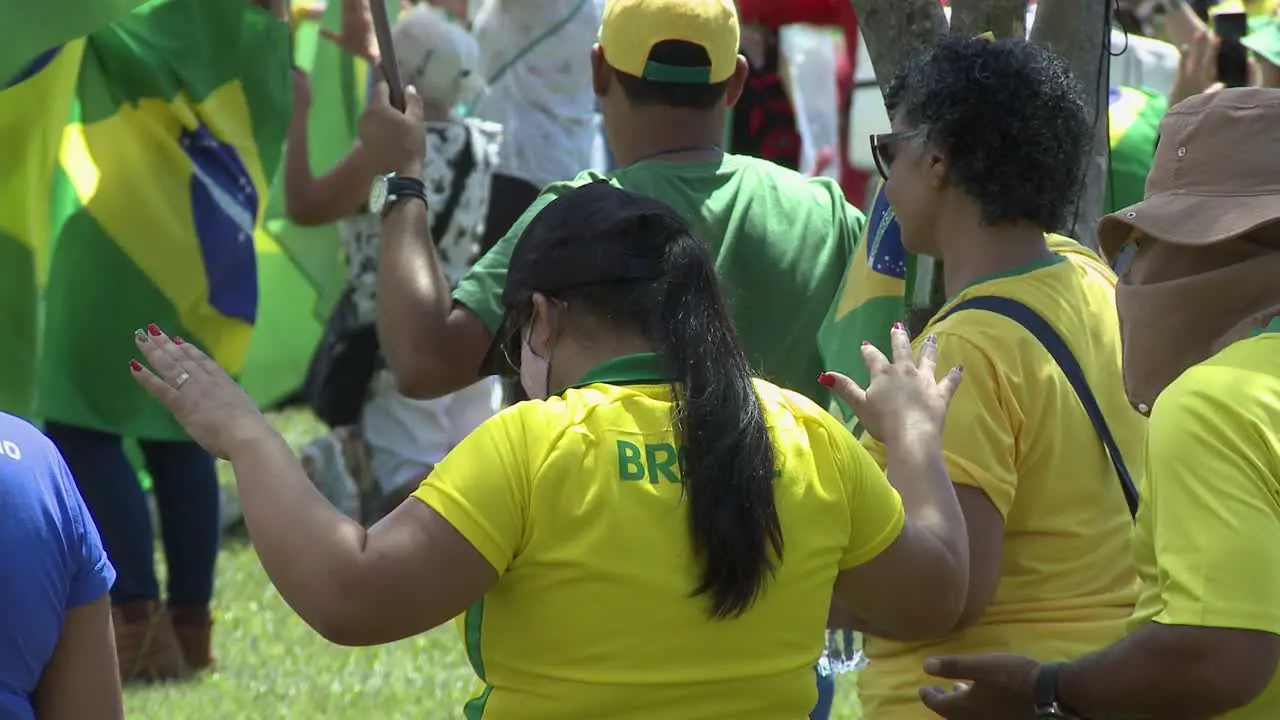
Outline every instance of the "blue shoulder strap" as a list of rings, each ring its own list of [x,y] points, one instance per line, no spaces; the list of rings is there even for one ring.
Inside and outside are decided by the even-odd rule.
[[[962,301],[933,321],[937,322],[955,313],[966,310],[982,310],[1003,316],[1021,325],[1037,339],[1053,358],[1075,391],[1109,456],[1119,480],[1131,514],[1136,516],[1139,501],[1138,492],[1100,407],[1078,362],[1066,343],[1054,328],[1031,308],[1020,302],[1009,298],[996,296],[979,296]]]

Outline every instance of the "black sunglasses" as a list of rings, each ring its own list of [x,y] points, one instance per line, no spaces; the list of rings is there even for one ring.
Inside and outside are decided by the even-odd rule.
[[[889,177],[889,171],[896,157],[896,149],[903,141],[917,135],[916,129],[910,131],[875,134],[870,136],[870,143],[872,155],[877,169],[882,179],[887,181]]]

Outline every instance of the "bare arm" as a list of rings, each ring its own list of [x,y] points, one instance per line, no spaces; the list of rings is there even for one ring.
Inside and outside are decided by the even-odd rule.
[[[494,336],[475,313],[453,303],[451,289],[440,265],[425,205],[415,199],[395,204],[383,217],[377,286],[378,328],[384,354],[401,393],[414,398],[438,397],[461,389],[477,381],[481,364]],[[421,176],[421,165],[408,164],[397,174]]]
[[[412,398],[435,398],[461,389],[479,380],[479,370],[493,335],[477,315],[468,308],[454,305],[451,289],[441,269],[431,231],[427,208],[418,200],[406,200],[389,207],[383,216],[377,287],[378,327],[382,350],[401,393]],[[406,90],[406,110],[402,112],[391,107],[386,82],[378,82],[360,123],[361,140],[373,172],[391,172],[404,176],[421,177],[426,153],[422,100],[412,88]]]
[[[1150,623],[1107,649],[1063,666],[1058,677],[1058,697],[1067,707],[1092,719],[1144,717],[1193,720],[1216,717],[1251,703],[1267,686],[1275,674],[1280,653],[1280,636],[1266,632]]]
[[[938,357],[937,338],[931,335],[923,341],[917,358],[902,324],[896,324],[890,334],[893,356],[892,366],[870,342],[863,345],[862,354],[872,378],[866,392],[846,377],[836,375],[833,389],[847,402],[869,434],[884,440],[885,475],[880,475],[874,458],[862,447],[858,456],[865,467],[860,493],[872,497],[877,486],[897,494],[905,517],[899,534],[886,549],[858,565],[846,557],[836,581],[834,597],[868,628],[886,637],[908,640],[939,636],[954,626],[964,607],[969,573],[969,544],[964,520],[942,453],[944,418],[961,379],[959,365],[945,372],[941,381],[934,380]],[[863,521],[856,510],[870,498],[854,496],[851,517],[856,524]],[[880,477],[880,484],[865,481],[868,471]]]
[[[1009,414],[1018,401],[1003,392],[1006,386],[994,364],[983,351],[963,338],[945,332],[939,334],[939,368],[964,365],[967,380],[952,402],[942,440],[945,460],[963,516],[968,537],[969,561],[968,586],[963,613],[946,634],[969,627],[981,619],[997,591],[1002,571],[1004,517],[1012,505],[1017,486],[1016,447]]]
[[[978,621],[995,595],[1001,577],[1004,522],[1002,517],[985,493],[976,488],[955,484],[954,490],[962,512],[969,541],[969,576],[963,609],[955,623],[938,634],[946,635],[969,627]],[[837,598],[833,602],[828,626],[835,628],[853,628],[874,636],[899,640],[918,639],[903,636],[867,620]]]
[[[328,224],[358,212],[367,199],[374,175],[364,158],[361,146],[357,144],[328,172],[318,178],[313,176],[310,165],[305,124],[294,121],[285,151],[284,189],[286,212],[292,222],[300,226],[316,226]]]
[[[273,430],[256,442],[243,444],[231,458],[245,514],[246,525],[263,566],[278,591],[299,616],[332,643],[355,646],[374,645],[410,637],[449,621],[478,599],[497,580],[497,573],[484,557],[441,516],[421,501],[409,499],[368,531],[336,510],[307,478],[293,452]]]
[[[839,573],[834,595],[855,620],[860,620],[864,631],[899,640],[923,639],[946,634],[956,623],[964,607],[969,569],[968,542],[962,513],[947,473],[937,438],[908,439],[886,448],[889,482],[899,491],[907,518],[899,537],[883,552],[867,562]]]
[[[253,402],[220,367],[191,344],[171,341],[158,327],[137,334],[134,342],[154,372],[139,364],[131,365],[134,378],[169,410],[195,440],[212,453],[231,461],[244,511],[245,522],[263,568],[283,598],[299,616],[331,642],[346,645],[373,645],[409,637],[445,623],[482,597],[504,567],[489,561],[439,513],[418,499],[409,499],[369,530],[337,511],[310,481],[292,450],[257,410]],[[470,436],[470,464],[457,459],[457,454],[469,452],[461,444],[432,472],[435,480],[449,462],[456,485],[470,488],[485,480],[499,489],[490,493],[515,503],[521,496],[514,486],[523,476],[508,469],[520,463],[513,459],[494,472],[494,435],[481,435],[484,425]],[[511,511],[508,537],[518,537],[524,517]],[[181,376],[181,392],[173,386]],[[497,514],[486,504],[484,513]]]
[[[1013,439],[1004,410],[1009,401],[997,392],[1001,386],[993,363],[967,341],[944,332],[937,337],[938,369],[964,366],[966,379],[951,401],[942,438],[946,475],[955,480],[950,496],[958,505],[967,542],[967,567],[963,608],[950,625],[933,624],[939,638],[978,622],[997,591],[1001,574],[1004,522],[1000,509],[1011,506],[1016,486]],[[916,479],[918,470],[894,471],[888,447],[868,436],[864,443],[872,456],[889,469],[888,480],[901,490],[908,518],[919,517],[920,503],[929,501],[919,493],[929,487]],[[902,639],[877,622],[851,625],[877,636]],[[856,622],[859,618],[833,616],[832,621]],[[863,615],[862,621],[873,620]]]
[[[970,627],[984,614],[998,587],[1001,573],[1004,521],[985,493],[973,487],[954,485],[954,489],[965,520],[969,541],[969,579],[963,610],[954,625],[941,634],[947,634]],[[853,628],[870,635],[891,639],[906,640],[911,638],[901,637],[861,617],[837,597],[833,599],[828,625],[833,628]]]
[[[949,631],[953,632],[972,626],[982,617],[997,591],[1002,572],[1004,519],[987,495],[979,489],[969,486],[955,485],[955,493],[964,516],[969,542],[969,567],[968,588],[963,611],[956,623]]]
[[[52,657],[41,676],[33,697],[36,719],[41,720],[121,720],[125,717],[108,596],[104,594],[96,600],[67,610],[59,638]]]
[[[1166,11],[1164,22],[1166,32],[1172,44],[1179,48],[1192,42],[1198,35],[1209,32],[1209,28],[1199,17],[1194,9],[1187,0],[1164,0]]]
[[[284,192],[286,212],[290,220],[301,226],[324,225],[356,212],[367,198],[374,174],[359,142],[339,161],[334,168],[320,178],[314,178],[310,164],[308,126],[311,101],[310,80],[306,73],[295,69],[292,76],[293,90],[293,113],[285,150]]]

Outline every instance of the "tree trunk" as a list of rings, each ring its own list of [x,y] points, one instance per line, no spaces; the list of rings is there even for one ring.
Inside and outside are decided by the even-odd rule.
[[[1090,121],[1095,128],[1094,142],[1081,193],[1074,205],[1066,226],[1059,231],[1096,250],[1097,246],[1097,227],[1105,206],[1110,150],[1108,117],[1110,88],[1110,0],[1040,0],[1030,39],[1045,46],[1068,61],[1074,73],[1084,86]]]
[[[951,0],[951,32],[968,36],[974,36],[990,31],[998,38],[1026,38],[1026,24],[1027,4],[1026,0]]]
[[[1106,121],[1109,93],[1109,0],[1039,0],[1031,38],[1068,60],[1073,71],[1085,86],[1090,121],[1095,127],[1094,145],[1081,194],[1075,201],[1066,226],[1059,231],[1096,250],[1096,229],[1104,207],[1109,161],[1109,129]],[[851,0],[859,20],[859,26],[882,93],[887,88],[902,62],[948,31],[947,19],[938,0]],[[1026,0],[952,0],[952,32],[975,35],[990,31],[997,37],[1026,37]],[[920,256],[909,306],[910,327],[919,330],[944,302],[940,262]]]
[[[878,83],[883,93],[904,61],[946,33],[948,28],[946,17],[939,0],[851,0],[858,18],[858,25],[865,41]]]
[[[938,0],[851,0],[858,18],[859,26],[882,93],[888,88],[900,66],[909,58],[946,34],[948,30],[947,18]],[[932,258],[918,256],[914,286],[908,299],[907,325],[914,333],[923,326],[941,304],[936,297],[942,288],[940,264]]]

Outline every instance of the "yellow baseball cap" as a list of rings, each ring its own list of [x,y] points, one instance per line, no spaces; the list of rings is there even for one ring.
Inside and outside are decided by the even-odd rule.
[[[619,71],[654,82],[689,84],[715,84],[728,80],[735,70],[740,38],[738,17],[733,0],[608,0],[604,8],[599,40],[605,58],[609,65]],[[705,50],[710,60],[707,66],[678,66],[654,61],[649,58],[655,46],[667,41],[681,41],[696,45]]]

